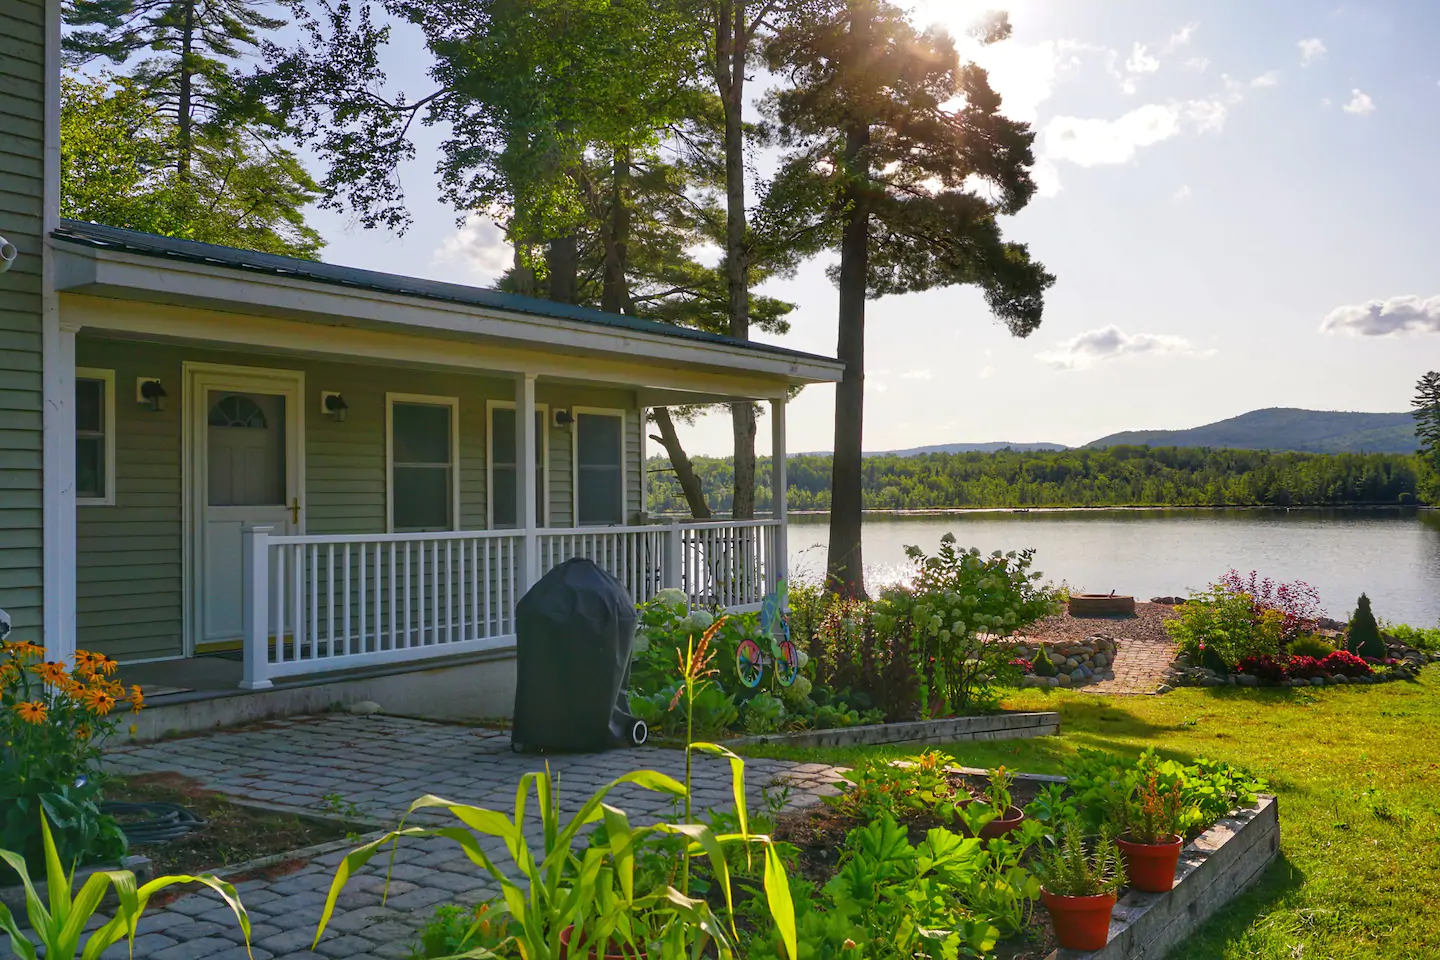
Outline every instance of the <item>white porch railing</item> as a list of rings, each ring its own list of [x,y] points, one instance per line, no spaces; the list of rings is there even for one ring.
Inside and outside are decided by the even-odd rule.
[[[366,535],[271,536],[265,527],[244,533],[244,689],[266,689],[274,679],[499,648],[514,642],[515,605],[528,586],[529,555],[539,576],[572,557],[586,557],[619,579],[639,604],[668,586],[683,589],[692,604],[736,610],[756,609],[783,574],[779,521],[761,520],[620,527],[537,530],[531,542],[522,530]]]

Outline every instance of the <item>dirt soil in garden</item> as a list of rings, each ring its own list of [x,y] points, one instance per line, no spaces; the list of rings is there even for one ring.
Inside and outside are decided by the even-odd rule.
[[[207,872],[265,857],[372,831],[371,826],[318,816],[304,816],[237,804],[222,794],[207,790],[188,778],[171,772],[111,778],[103,791],[106,800],[134,802],[164,802],[180,804],[208,823],[203,827],[170,843],[132,846],[132,852],[151,858],[157,876],[176,873],[193,874]],[[280,862],[256,872],[255,876],[279,876],[303,866],[303,861]]]
[[[851,830],[865,824],[827,803],[783,814],[777,820],[773,834],[776,840],[793,845],[799,852],[797,872],[821,888],[836,872],[845,840]],[[1058,946],[1046,913],[1037,905],[1029,925],[1021,934],[998,943],[992,956],[998,960],[1038,960],[1048,956]],[[918,844],[924,840],[926,832],[933,827],[943,827],[959,832],[959,824],[924,816],[905,819],[910,844]],[[1031,802],[1043,784],[1022,780],[1011,784],[1012,804],[1023,807]],[[949,777],[951,783],[979,797],[989,783],[986,777],[954,774]]]
[[[1090,617],[1072,617],[1066,612],[1039,621],[1024,632],[1028,638],[1053,642],[1062,640],[1079,641],[1097,635],[1138,640],[1171,641],[1163,623],[1180,615],[1177,607],[1146,602],[1137,602],[1135,615],[1125,615]]]

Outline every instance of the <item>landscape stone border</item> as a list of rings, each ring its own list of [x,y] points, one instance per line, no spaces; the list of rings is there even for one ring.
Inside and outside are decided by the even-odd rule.
[[[1153,894],[1132,890],[1117,904],[1109,930],[1109,940],[1103,949],[1091,952],[1056,949],[1045,960],[1148,960],[1166,955],[1169,949],[1186,938],[1257,880],[1279,853],[1280,831],[1276,797],[1263,794],[1254,807],[1243,809],[1221,820],[1183,849],[1174,888],[1169,893]]]
[[[813,730],[740,737],[724,741],[727,747],[774,745],[811,748],[865,745],[952,742],[1017,739],[1059,734],[1061,717],[1057,711],[1032,712],[1008,712],[986,715],[920,721],[865,725],[821,730]]]

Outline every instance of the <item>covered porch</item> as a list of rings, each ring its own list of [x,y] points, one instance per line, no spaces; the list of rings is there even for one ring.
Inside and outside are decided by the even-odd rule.
[[[637,320],[462,287],[392,277],[69,223],[58,234],[62,337],[76,385],[68,443],[77,482],[69,492],[73,552],[65,630],[51,657],[85,647],[115,655],[128,679],[187,695],[266,690],[504,658],[515,641],[515,605],[537,579],[571,557],[587,557],[617,577],[640,603],[666,588],[680,589],[696,606],[753,610],[785,575],[785,404],[792,386],[839,379],[836,361]],[[649,516],[646,413],[653,406],[754,400],[767,406],[775,496],[768,517],[698,523]]]

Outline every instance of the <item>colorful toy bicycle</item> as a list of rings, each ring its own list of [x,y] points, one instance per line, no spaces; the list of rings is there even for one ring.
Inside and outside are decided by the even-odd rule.
[[[760,686],[766,665],[774,668],[777,681],[784,687],[792,686],[800,674],[800,662],[798,649],[790,640],[788,609],[788,590],[786,582],[781,580],[775,592],[764,596],[761,607],[761,632],[770,649],[767,654],[756,640],[748,638],[741,641],[737,648],[736,661],[737,674],[744,687],[753,688]]]

